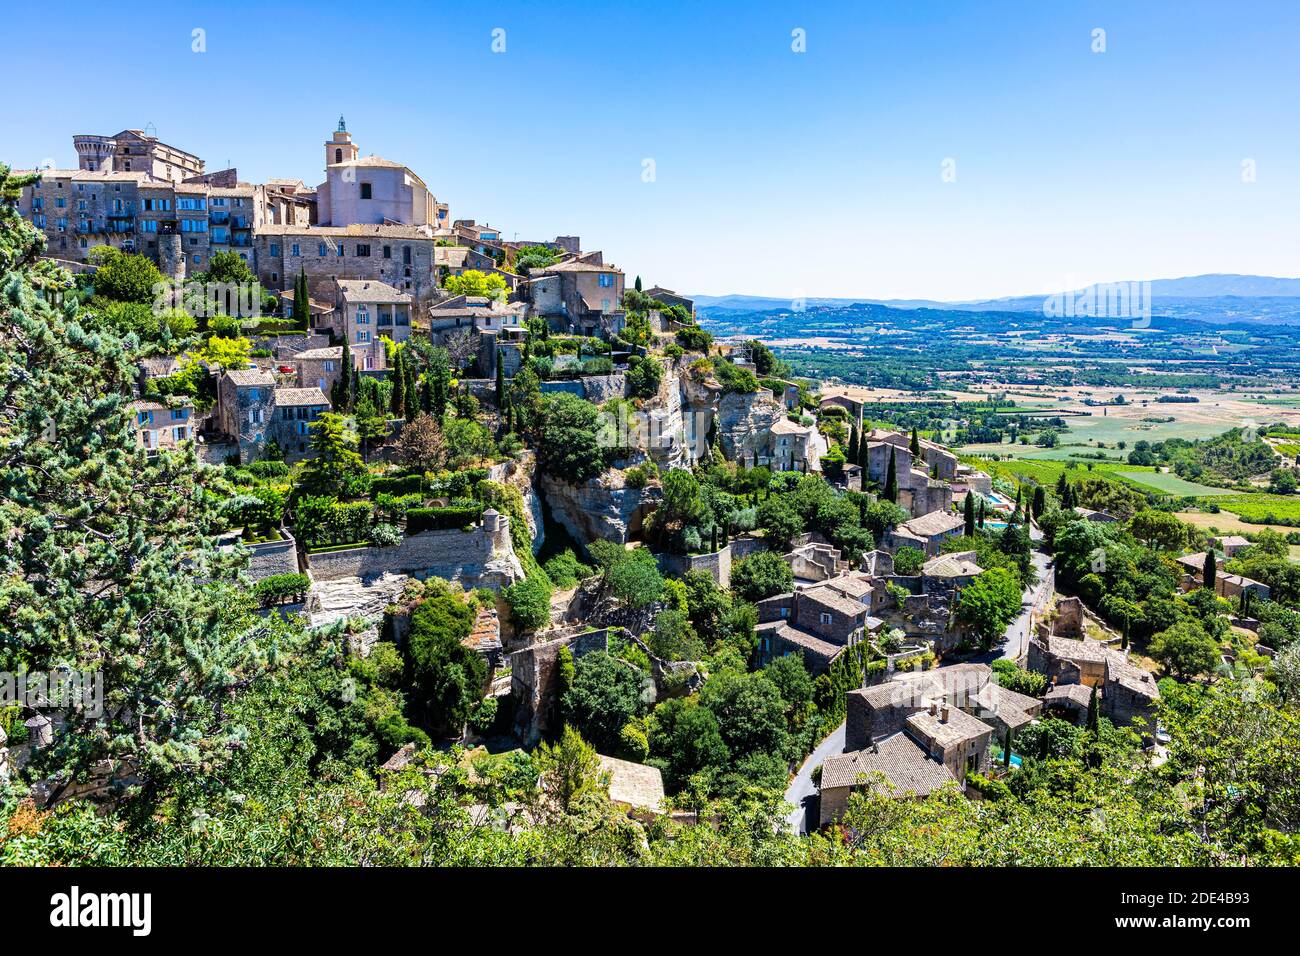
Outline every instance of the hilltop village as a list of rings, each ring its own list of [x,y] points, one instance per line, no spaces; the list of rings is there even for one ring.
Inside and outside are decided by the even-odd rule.
[[[360,806],[421,814],[418,831],[455,812],[468,841],[591,828],[609,838],[580,852],[671,862],[703,821],[725,829],[762,805],[788,853],[854,853],[878,800],[907,813],[943,812],[970,825],[1022,829],[1035,792],[1069,770],[1072,789],[1154,772],[1171,760],[1171,726],[1214,673],[1271,679],[1296,630],[1295,610],[1232,562],[1268,553],[1276,541],[1209,537],[1140,500],[1105,500],[1086,476],[1046,485],[992,476],[921,430],[899,431],[873,420],[870,406],[793,374],[760,339],[714,339],[687,297],[620,269],[574,234],[520,241],[475,219],[456,219],[411,167],[360,151],[342,119],[323,145],[324,181],[248,183],[140,130],[73,138],[81,167],[5,174],[5,262],[12,336],[47,322],[48,380],[17,376],[25,457],[9,464],[8,559],[7,625],[31,636],[16,655],[28,667],[91,665],[103,669],[107,707],[101,714],[32,705],[0,729],[0,772],[27,813],[145,800],[166,784],[190,789],[149,827],[186,801],[257,830],[220,780],[241,778],[256,753],[299,787],[361,787]],[[1179,825],[1138,820],[1144,795],[1115,786],[1113,826],[1137,830],[1156,860],[1199,860],[1207,851],[1186,806]],[[202,828],[185,837],[154,835],[169,861],[189,860]],[[1059,854],[1078,842],[1071,816],[1058,813]],[[1122,841],[1087,850],[1126,863]],[[356,831],[388,833],[389,819],[366,818]],[[260,752],[293,740],[302,757]],[[355,862],[350,836],[329,851]],[[1264,814],[1266,829],[1288,833],[1289,822]],[[341,824],[314,804],[325,832]]]

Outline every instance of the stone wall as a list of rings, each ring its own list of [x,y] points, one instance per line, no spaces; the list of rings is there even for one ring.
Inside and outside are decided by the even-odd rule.
[[[661,571],[668,576],[680,577],[689,571],[697,570],[707,572],[720,587],[729,587],[733,556],[730,545],[716,552],[692,555],[682,555],[663,553],[657,555]]]
[[[729,544],[733,561],[738,561],[759,552],[769,550],[768,542],[762,537],[741,536],[732,539]]]
[[[481,525],[470,531],[452,530],[429,531],[406,537],[395,547],[363,547],[307,554],[307,567],[314,581],[328,582],[344,578],[372,579],[387,574],[407,574],[420,578],[435,576],[460,582],[467,587],[504,588],[525,576],[511,545],[507,521],[503,520],[500,530],[491,533]]]
[[[586,376],[578,380],[584,385],[584,397],[589,401],[598,405],[615,398],[623,398],[626,394],[626,386],[625,375],[621,372],[616,372],[608,375],[592,376]]]
[[[575,660],[590,652],[608,650],[608,630],[603,629],[568,635],[530,646],[509,655],[509,665],[511,669],[511,693],[515,703],[515,732],[528,748],[557,729],[556,670],[557,657],[561,647],[568,646]]]
[[[251,553],[247,574],[255,582],[274,575],[300,572],[296,541],[286,532],[282,531],[283,540],[246,545]]]

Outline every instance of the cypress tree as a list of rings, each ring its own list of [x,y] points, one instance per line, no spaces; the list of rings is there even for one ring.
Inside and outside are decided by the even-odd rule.
[[[898,495],[898,484],[896,470],[896,449],[891,446],[889,469],[886,483],[883,494],[884,498],[892,502],[896,502]]]
[[[309,329],[310,321],[310,311],[308,295],[308,286],[305,269],[300,267],[300,275],[295,278],[293,317],[297,326],[305,330]]]
[[[351,410],[355,396],[356,376],[349,344],[345,336],[343,343],[340,364],[339,374],[332,389],[331,401],[335,412],[345,413]]]
[[[915,458],[919,458],[921,454],[918,431],[914,425],[911,434],[910,451]]]
[[[1033,516],[1035,520],[1039,519],[1044,511],[1046,506],[1046,494],[1044,489],[1041,485],[1037,485],[1034,490],[1031,507]]]
[[[976,530],[976,517],[974,495],[974,491],[968,491],[965,499],[964,508],[964,518],[965,522],[964,533],[967,537],[974,537]]]
[[[986,515],[986,504],[982,497],[979,503],[978,522],[978,527],[982,529],[985,525]]]
[[[850,425],[850,429],[848,447],[846,457],[848,463],[858,464],[859,454],[859,434],[856,425]]]
[[[1214,592],[1216,588],[1217,565],[1215,552],[1211,550],[1206,553],[1204,562],[1203,577],[1204,586],[1212,592]]]
[[[1008,726],[1005,736],[1003,761],[1004,767],[1010,767],[1011,763],[1012,747],[1013,733],[1012,729]]]
[[[392,385],[390,400],[390,409],[394,417],[405,417],[407,379],[404,366],[405,362],[403,350],[399,348],[395,352],[394,364],[390,374]]]
[[[432,412],[433,407],[432,396],[432,372],[427,372],[420,380],[420,406],[421,410],[427,413]]]
[[[637,292],[642,292],[642,279],[638,274],[635,279],[634,287]]]
[[[404,361],[404,370],[406,382],[405,387],[405,417],[408,422],[413,421],[416,416],[418,409],[417,376],[414,361],[408,357]]]
[[[1122,629],[1121,646],[1121,650],[1127,650],[1129,645],[1130,633],[1130,623],[1127,617],[1124,620]]]
[[[1099,712],[1097,687],[1093,685],[1091,692],[1087,714],[1086,729],[1094,734],[1099,733]]]
[[[1055,491],[1058,498],[1064,501],[1068,488],[1068,483],[1063,471],[1058,477]]]

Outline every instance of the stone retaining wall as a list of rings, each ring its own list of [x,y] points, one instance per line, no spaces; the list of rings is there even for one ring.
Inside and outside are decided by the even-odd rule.
[[[729,545],[716,552],[693,555],[681,555],[664,553],[657,555],[659,565],[662,572],[668,576],[680,577],[689,571],[696,570],[703,571],[709,574],[720,587],[729,587],[733,555]]]
[[[479,526],[470,531],[452,530],[437,530],[404,537],[398,545],[391,547],[362,547],[307,554],[307,567],[314,581],[330,581],[350,577],[366,580],[388,574],[408,574],[418,578],[435,576],[460,582],[468,587],[505,587],[522,578],[524,573],[511,544],[507,522],[503,520],[500,528],[494,531]]]
[[[284,536],[283,540],[246,545],[252,553],[249,562],[248,575],[255,582],[273,575],[295,573],[300,571],[296,541],[286,532],[281,532]]]

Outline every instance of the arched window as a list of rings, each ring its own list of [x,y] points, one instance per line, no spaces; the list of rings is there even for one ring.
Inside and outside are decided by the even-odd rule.
[[[341,148],[336,148],[335,153],[335,163],[342,163],[342,153]]]

